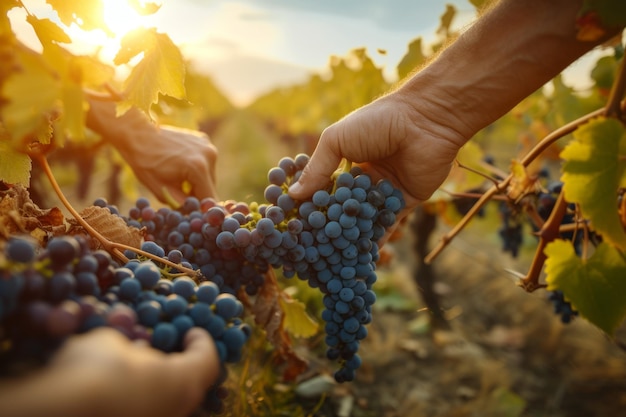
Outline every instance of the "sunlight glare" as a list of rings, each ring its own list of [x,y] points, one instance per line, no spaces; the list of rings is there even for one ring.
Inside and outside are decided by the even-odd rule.
[[[140,26],[141,26],[142,18],[129,4],[128,0],[106,0],[104,3],[103,18],[106,24],[115,35],[116,38],[121,38],[128,32]]]
[[[121,40],[129,31],[146,25],[148,19],[140,14],[129,4],[129,0],[107,0],[103,2],[104,8],[102,17],[109,29],[113,34],[113,36],[109,36],[100,30],[90,31],[85,31],[79,28],[75,25],[72,25],[66,30],[75,42],[72,46],[76,53],[88,53],[96,51],[99,57],[105,62],[111,62],[119,50]]]

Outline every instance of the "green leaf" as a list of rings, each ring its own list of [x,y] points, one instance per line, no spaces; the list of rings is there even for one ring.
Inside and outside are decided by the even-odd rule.
[[[123,113],[134,105],[148,114],[151,105],[158,102],[159,94],[165,95],[180,99],[185,98],[185,88],[184,84],[185,72],[185,65],[181,52],[167,35],[158,33],[153,29],[148,30],[144,29],[140,31],[134,31],[122,40],[122,48],[114,60],[117,65],[124,63],[143,51],[143,58],[133,69],[124,84],[124,92],[126,100],[118,105],[118,114]]]
[[[437,33],[443,33],[446,37],[450,34],[450,30],[452,22],[457,12],[456,8],[450,4],[446,4],[446,8],[445,12],[441,15],[440,20],[440,25],[438,29],[437,28]]]
[[[604,90],[609,91],[612,86],[618,70],[619,65],[614,56],[606,56],[598,59],[590,74],[591,78],[595,81],[597,87]]]
[[[568,144],[560,154],[564,161],[562,179],[564,186],[565,197],[568,202],[578,203],[585,218],[589,219],[592,228],[601,234],[603,238],[622,249],[626,249],[626,235],[617,213],[617,189],[626,185],[624,174],[625,163],[619,155],[626,155],[626,132],[619,121],[600,117],[593,120],[579,128],[574,134],[574,140]]]
[[[606,242],[599,244],[592,256],[586,260],[579,258],[576,254],[571,242],[563,240],[555,240],[546,246],[545,253],[547,257],[545,270],[548,290],[561,289],[566,298],[581,315],[611,336],[626,316],[626,261],[620,251]]]
[[[19,62],[20,70],[8,77],[2,86],[2,97],[7,100],[6,104],[0,108],[1,115],[6,129],[14,141],[22,141],[30,136],[36,135],[43,127],[48,125],[50,115],[59,108],[61,92],[59,82],[52,73],[48,71],[46,66],[39,55],[25,51],[19,51]]]
[[[65,33],[63,29],[49,19],[39,19],[32,15],[28,15],[26,19],[28,23],[30,23],[34,30],[38,38],[43,45],[53,42],[71,43],[71,38]]]
[[[26,154],[18,152],[13,148],[10,141],[5,138],[0,138],[0,181],[10,184],[21,184],[28,188],[30,182],[31,160]]]
[[[397,71],[398,77],[401,81],[403,79],[426,61],[427,56],[423,52],[422,42],[422,38],[418,37],[411,42],[408,46],[408,50],[400,62],[397,67]]]
[[[281,308],[284,313],[284,328],[295,337],[309,337],[315,335],[318,329],[318,325],[316,321],[311,318],[306,311],[305,305],[300,301],[283,296],[278,298]]]
[[[100,29],[110,36],[115,35],[108,27],[105,22],[103,16],[104,5],[102,0],[46,0],[56,11],[62,23],[68,26],[75,24],[84,30],[91,31],[89,30]]]

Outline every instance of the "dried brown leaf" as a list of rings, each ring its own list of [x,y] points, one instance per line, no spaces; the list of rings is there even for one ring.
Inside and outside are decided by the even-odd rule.
[[[522,164],[517,161],[513,160],[511,164],[511,172],[513,175],[508,188],[507,189],[507,196],[516,203],[520,201],[524,196],[535,193],[541,190],[541,186],[538,177],[533,175],[529,175],[528,171]]]
[[[48,209],[42,209],[32,202],[28,190],[20,184],[10,189],[0,193],[0,238],[6,239],[10,236],[15,234],[22,233],[30,234],[35,231],[37,235],[42,236],[42,232],[49,238],[66,230],[66,224],[64,216],[62,212],[59,208],[55,207]]]
[[[110,241],[137,248],[141,246],[144,235],[143,231],[133,227],[129,227],[123,218],[113,214],[106,208],[95,206],[91,206],[86,208],[79,213],[82,218],[93,228]],[[74,219],[69,219],[68,223],[73,226],[78,226],[78,222]]]

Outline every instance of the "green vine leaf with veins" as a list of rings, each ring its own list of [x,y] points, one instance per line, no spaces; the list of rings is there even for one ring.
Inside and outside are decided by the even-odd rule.
[[[560,155],[564,160],[562,180],[564,184],[565,197],[568,202],[579,204],[583,216],[591,222],[591,227],[600,234],[604,239],[622,250],[626,250],[626,234],[617,213],[617,198],[618,188],[626,186],[626,178],[624,171],[626,164],[626,131],[618,120],[599,117],[580,127],[574,134],[574,140],[568,144]]]
[[[548,285],[547,290],[562,290],[566,298],[581,315],[608,334],[613,334],[626,316],[626,305],[623,298],[626,293],[626,261],[623,254],[616,248],[607,243],[599,244],[592,256],[585,260],[577,256],[571,242],[559,239],[547,244],[545,251],[547,256],[546,265],[546,281]]]

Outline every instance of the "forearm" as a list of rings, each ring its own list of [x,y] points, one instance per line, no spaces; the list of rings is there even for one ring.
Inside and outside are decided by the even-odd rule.
[[[478,131],[500,117],[563,70],[571,63],[605,39],[594,42],[584,42],[576,39],[576,18],[583,0],[502,0],[490,10],[448,47],[435,59],[401,87],[397,92],[411,102],[411,97],[424,96],[429,98],[428,107],[416,110],[428,113],[428,117],[454,130],[462,144],[469,139]]]
[[[31,376],[24,377],[13,380],[0,380],[0,416],[27,417],[39,416],[54,417],[93,416],[97,402],[97,393],[103,389],[94,378],[85,378],[84,374],[78,375],[74,372],[63,372],[56,370],[44,369]]]

